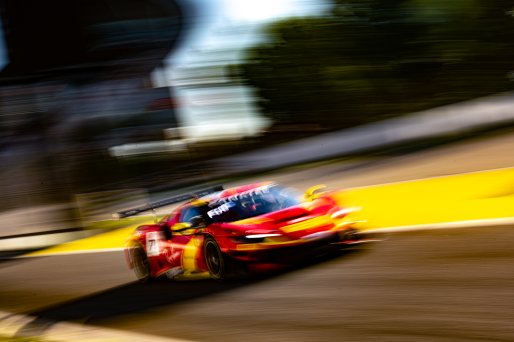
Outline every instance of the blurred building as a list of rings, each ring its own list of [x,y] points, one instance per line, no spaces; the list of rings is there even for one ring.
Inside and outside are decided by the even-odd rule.
[[[149,74],[179,43],[186,28],[189,14],[184,2],[180,0],[56,0],[39,1],[35,0],[2,0],[0,4],[4,40],[7,51],[8,63],[0,74],[2,82],[24,82],[53,79],[64,81],[90,81],[102,78],[121,78],[138,77]]]
[[[189,140],[206,142],[220,139],[229,140],[257,137],[264,132],[268,134],[273,122],[262,115],[256,90],[246,85],[240,78],[240,65],[247,63],[247,53],[251,47],[266,42],[269,38],[265,31],[271,22],[287,17],[293,16],[297,17],[323,15],[330,7],[330,2],[323,0],[196,0],[199,5],[216,4],[220,9],[210,11],[210,20],[202,23],[202,30],[179,51],[168,59],[169,71],[168,78],[176,93],[178,101],[177,111],[184,136]]]
[[[0,107],[0,185],[4,192],[4,205],[15,207],[35,204],[49,200],[67,200],[70,195],[99,188],[119,186],[125,178],[163,168],[158,165],[127,168],[122,156],[146,157],[163,152],[182,158],[190,156],[187,150],[190,143],[240,139],[257,136],[271,123],[257,112],[253,90],[240,84],[234,69],[243,58],[244,50],[262,38],[258,35],[263,23],[249,23],[254,16],[245,7],[235,6],[233,1],[187,0],[0,0]],[[313,12],[308,6],[293,6],[281,10],[281,16],[294,9],[300,14]],[[271,19],[275,12],[259,14],[258,20]],[[231,24],[241,13],[246,14],[244,23]],[[258,1],[253,1],[250,8],[266,10]],[[229,20],[221,15],[222,7],[230,12]],[[176,57],[182,51],[182,59]]]
[[[252,89],[242,83],[238,77],[237,67],[242,61],[242,55],[247,44],[239,39],[249,32],[243,27],[232,27],[234,28],[215,31],[218,43],[212,47],[193,47],[188,52],[190,56],[187,61],[177,66],[171,66],[170,81],[176,93],[183,134],[191,141],[210,141],[219,139],[234,140],[260,135],[271,122],[261,116],[256,105],[256,98]]]
[[[1,26],[0,53],[2,69],[0,75],[0,180],[5,208],[36,204],[51,199],[65,199],[72,194],[87,188],[93,179],[108,181],[116,178],[118,171],[114,163],[104,168],[108,148],[114,145],[164,139],[166,129],[177,127],[173,91],[168,87],[157,87],[152,83],[151,72],[163,64],[163,60],[175,51],[185,37],[195,18],[194,9],[187,0],[1,0],[0,4]]]

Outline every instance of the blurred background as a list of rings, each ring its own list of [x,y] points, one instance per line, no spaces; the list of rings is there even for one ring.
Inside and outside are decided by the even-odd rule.
[[[0,0],[0,187],[2,191],[1,213],[5,226],[2,236],[52,229],[64,229],[84,225],[84,215],[93,217],[96,210],[115,198],[133,203],[146,201],[148,192],[190,184],[233,172],[231,163],[211,162],[219,158],[331,132],[346,132],[354,127],[369,127],[373,138],[385,127],[369,126],[376,122],[389,122],[396,127],[404,127],[396,120],[422,111],[424,116],[413,123],[428,128],[434,120],[445,128],[448,111],[424,112],[428,110],[511,90],[514,74],[514,8],[511,1],[466,0],[456,1],[426,0],[230,0]],[[469,130],[460,126],[473,121],[474,129],[512,121],[512,98],[492,100],[468,121],[469,106],[456,110],[461,114],[452,118],[452,134]],[[411,127],[400,129],[412,138],[426,134]],[[501,118],[491,109],[502,103]],[[351,151],[334,151],[333,155]]]

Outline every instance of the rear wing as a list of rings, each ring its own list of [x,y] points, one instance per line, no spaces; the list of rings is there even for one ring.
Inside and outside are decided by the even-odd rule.
[[[142,206],[118,212],[112,216],[118,219],[124,218],[136,215],[144,212],[153,210],[157,208],[184,201],[201,197],[213,193],[224,190],[223,185],[219,185],[196,191],[189,193],[177,195],[169,198],[158,201]]]

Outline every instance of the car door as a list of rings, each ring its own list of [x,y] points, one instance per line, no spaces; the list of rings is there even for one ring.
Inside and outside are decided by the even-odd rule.
[[[203,241],[203,237],[194,233],[194,229],[180,229],[181,223],[190,223],[194,217],[201,215],[201,209],[195,206],[187,206],[180,209],[168,222],[167,228],[171,236],[167,242],[163,255],[164,261],[171,276],[185,272],[194,272],[197,268],[197,261]],[[176,230],[174,227],[180,227]]]

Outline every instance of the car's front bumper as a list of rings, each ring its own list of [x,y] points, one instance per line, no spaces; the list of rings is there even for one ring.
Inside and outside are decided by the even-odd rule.
[[[311,257],[340,249],[347,245],[358,241],[358,237],[355,230],[351,229],[331,231],[318,233],[299,239],[280,242],[266,242],[246,244],[239,244],[233,249],[226,251],[229,256],[240,261],[247,262],[286,264],[299,260]]]

